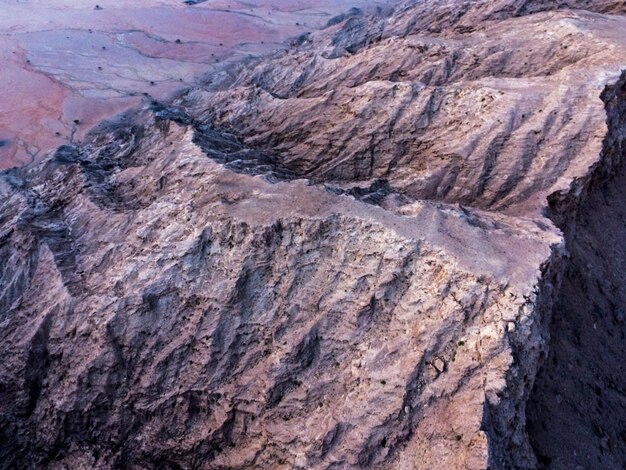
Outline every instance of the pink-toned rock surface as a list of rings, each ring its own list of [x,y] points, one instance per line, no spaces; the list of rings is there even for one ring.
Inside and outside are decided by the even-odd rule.
[[[385,14],[348,16],[265,57],[233,59],[170,100],[154,97],[29,165],[0,173],[0,462],[5,468],[188,469],[293,468],[304,469],[620,469],[626,464],[625,286],[626,64],[626,13],[623,2],[571,0],[404,1]],[[98,101],[129,84],[123,65],[108,78],[116,87],[94,86],[83,59],[63,81]],[[164,74],[181,70],[163,42],[136,32],[121,33],[125,43],[171,63]],[[310,23],[305,4],[284,3],[282,15],[259,4],[248,6],[291,26],[295,12]],[[80,44],[88,50],[108,38],[110,51],[124,57],[121,42],[95,31]],[[242,4],[203,2],[195,8],[246,10]],[[194,63],[208,46],[200,41],[183,52]],[[40,29],[20,37],[38,51]],[[157,69],[138,55],[138,74]],[[40,50],[39,66],[54,68]],[[197,17],[188,18],[191,37]]]
[[[187,5],[181,0],[155,0],[80,2],[63,0],[41,1],[0,0],[0,81],[4,84],[0,101],[0,169],[26,163],[41,157],[55,146],[82,138],[88,130],[103,119],[141,103],[145,93],[159,100],[194,82],[195,78],[214,69],[220,63],[250,55],[257,56],[282,47],[284,40],[323,27],[329,19],[354,7],[367,9],[385,5],[383,0],[263,1],[208,1],[195,5]]]

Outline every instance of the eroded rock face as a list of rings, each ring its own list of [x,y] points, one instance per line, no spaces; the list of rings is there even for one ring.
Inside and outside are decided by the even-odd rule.
[[[0,179],[0,339],[4,361],[0,365],[0,458],[5,467],[70,468],[527,468],[591,461],[562,459],[571,448],[547,452],[556,432],[535,432],[561,370],[552,358],[568,348],[548,348],[561,331],[551,321],[553,307],[564,308],[568,290],[581,289],[587,302],[605,293],[576,284],[578,267],[599,231],[589,221],[597,188],[615,174],[623,155],[623,79],[619,80],[626,28],[618,2],[486,2],[430,2],[407,3],[387,17],[349,16],[298,43],[288,52],[228,69],[171,103],[156,103],[103,124],[82,144],[61,146],[43,162],[3,173]],[[613,421],[601,431],[610,436],[619,431],[620,385],[611,391]],[[607,440],[603,463],[618,463],[623,456]],[[526,407],[529,400],[532,437],[528,436]],[[568,258],[571,240],[583,240]]]
[[[206,467],[287,464],[307,467],[387,465],[395,459],[443,459],[451,465],[485,467],[489,458],[487,435],[481,429],[486,392],[496,408],[506,385],[506,374],[516,366],[508,344],[510,334],[522,336],[529,349],[541,350],[541,338],[532,319],[538,265],[549,256],[548,242],[557,238],[528,222],[513,224],[478,214],[424,204],[407,218],[303,182],[272,183],[228,170],[213,162],[193,143],[193,130],[150,120],[122,136],[116,127],[84,149],[62,148],[44,165],[11,173],[3,180],[3,214],[12,219],[3,233],[3,305],[3,404],[5,459],[10,462],[34,461],[42,465],[133,466],[170,464]],[[533,253],[511,272],[505,250]],[[107,141],[126,148],[109,158]],[[486,242],[481,222],[493,228],[494,240]],[[482,377],[492,377],[486,390]]]
[[[317,36],[296,51],[256,65],[243,67],[236,84],[223,91],[199,90],[190,96],[203,104],[197,111],[204,118],[237,131],[251,144],[275,150],[287,167],[307,177],[342,182],[368,182],[384,178],[403,197],[455,202],[513,214],[535,213],[543,208],[548,194],[565,189],[598,157],[606,128],[601,93],[605,85],[618,77],[623,64],[626,21],[620,16],[601,16],[585,10],[556,9],[550,1],[532,8],[525,2],[419,2],[417,6],[401,8],[393,18],[367,21],[359,17]],[[514,18],[514,13],[548,9],[552,10]],[[438,15],[447,28],[433,26]]]

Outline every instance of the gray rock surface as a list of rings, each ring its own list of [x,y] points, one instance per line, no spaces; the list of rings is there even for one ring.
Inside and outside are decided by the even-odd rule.
[[[407,2],[385,17],[350,16],[295,43],[290,51],[229,67],[170,103],[158,103],[102,124],[82,145],[61,147],[46,160],[0,175],[0,461],[5,468],[408,468],[426,469],[590,468],[617,468],[624,463],[624,377],[615,371],[623,359],[622,188],[626,79],[619,76],[626,60],[626,20],[621,2],[426,1]]]

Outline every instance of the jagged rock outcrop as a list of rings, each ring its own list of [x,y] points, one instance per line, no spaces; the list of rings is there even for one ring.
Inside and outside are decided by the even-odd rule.
[[[3,437],[5,461],[108,467],[158,465],[201,466],[357,466],[385,465],[406,452],[408,459],[443,459],[452,466],[485,466],[488,460],[487,434],[482,430],[484,407],[493,407],[493,427],[503,426],[501,419],[518,419],[506,409],[500,412],[500,396],[528,391],[507,388],[507,374],[517,369],[510,341],[536,355],[543,347],[535,318],[537,267],[550,256],[549,243],[559,239],[530,222],[511,223],[482,213],[423,204],[407,218],[300,181],[273,184],[256,177],[236,174],[209,160],[193,141],[193,130],[151,119],[128,130],[125,122],[106,130],[85,149],[61,148],[50,162],[10,173],[3,180],[3,214],[12,219],[3,233],[3,312],[3,348],[6,359],[2,373]],[[520,253],[532,253],[524,263],[514,261]],[[484,239],[487,226],[493,239]]]
[[[82,145],[61,147],[44,162],[5,172],[0,178],[0,333],[4,361],[0,366],[0,461],[6,468],[527,468],[589,464],[598,450],[587,431],[589,458],[563,459],[571,444],[551,446],[558,428],[539,430],[571,341],[560,336],[560,323],[586,319],[584,307],[568,318],[553,320],[553,311],[569,310],[568,293],[576,290],[587,303],[613,309],[615,322],[595,323],[605,332],[621,321],[621,273],[612,278],[615,288],[602,287],[597,281],[618,267],[608,264],[588,273],[595,281],[578,276],[591,245],[600,263],[602,236],[618,241],[600,230],[601,218],[621,196],[615,183],[604,212],[594,213],[600,189],[618,173],[624,152],[624,78],[618,81],[626,50],[626,23],[620,2],[406,2],[388,16],[372,17],[356,14],[296,42],[291,51],[226,69],[171,103],[157,103],[99,126]],[[611,381],[607,410],[598,404],[593,423],[611,411],[610,425],[599,425],[603,465],[620,464],[619,423],[624,414],[623,380],[606,366],[601,383]],[[615,365],[623,352],[609,336],[602,336]],[[560,430],[577,422],[575,413],[561,416]]]
[[[403,197],[453,202],[515,214],[535,213],[545,207],[547,195],[568,188],[572,179],[585,174],[590,162],[597,160],[606,128],[601,93],[606,83],[617,79],[623,65],[625,24],[621,17],[601,17],[586,10],[554,9],[554,2],[506,2],[421,2],[400,10],[395,16],[375,21],[357,18],[316,37],[292,53],[256,64],[242,64],[235,84],[221,91],[226,79],[189,95],[189,101],[201,103],[196,112],[205,120],[233,129],[252,145],[275,150],[284,165],[302,175],[324,181],[361,182],[384,179]],[[513,16],[551,7],[550,11],[519,17]],[[434,26],[436,13],[448,28]]]

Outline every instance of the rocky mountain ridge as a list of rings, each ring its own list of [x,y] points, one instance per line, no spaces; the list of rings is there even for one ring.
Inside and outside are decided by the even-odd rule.
[[[622,266],[619,177],[624,164],[626,21],[622,2],[506,2],[409,1],[385,17],[355,16],[294,42],[291,50],[229,67],[170,103],[156,103],[103,124],[80,146],[63,146],[43,162],[5,172],[0,180],[0,330],[5,360],[0,369],[0,459],[7,468],[532,468],[620,468],[625,458],[622,428],[625,400],[623,378],[614,372],[623,357]],[[608,403],[583,411],[587,392],[599,395]],[[588,321],[590,306],[595,326],[581,338],[580,321]],[[606,218],[616,217],[609,235],[599,229]],[[602,360],[588,359],[604,345]],[[610,251],[613,264],[599,261]],[[557,384],[564,384],[555,407]]]

